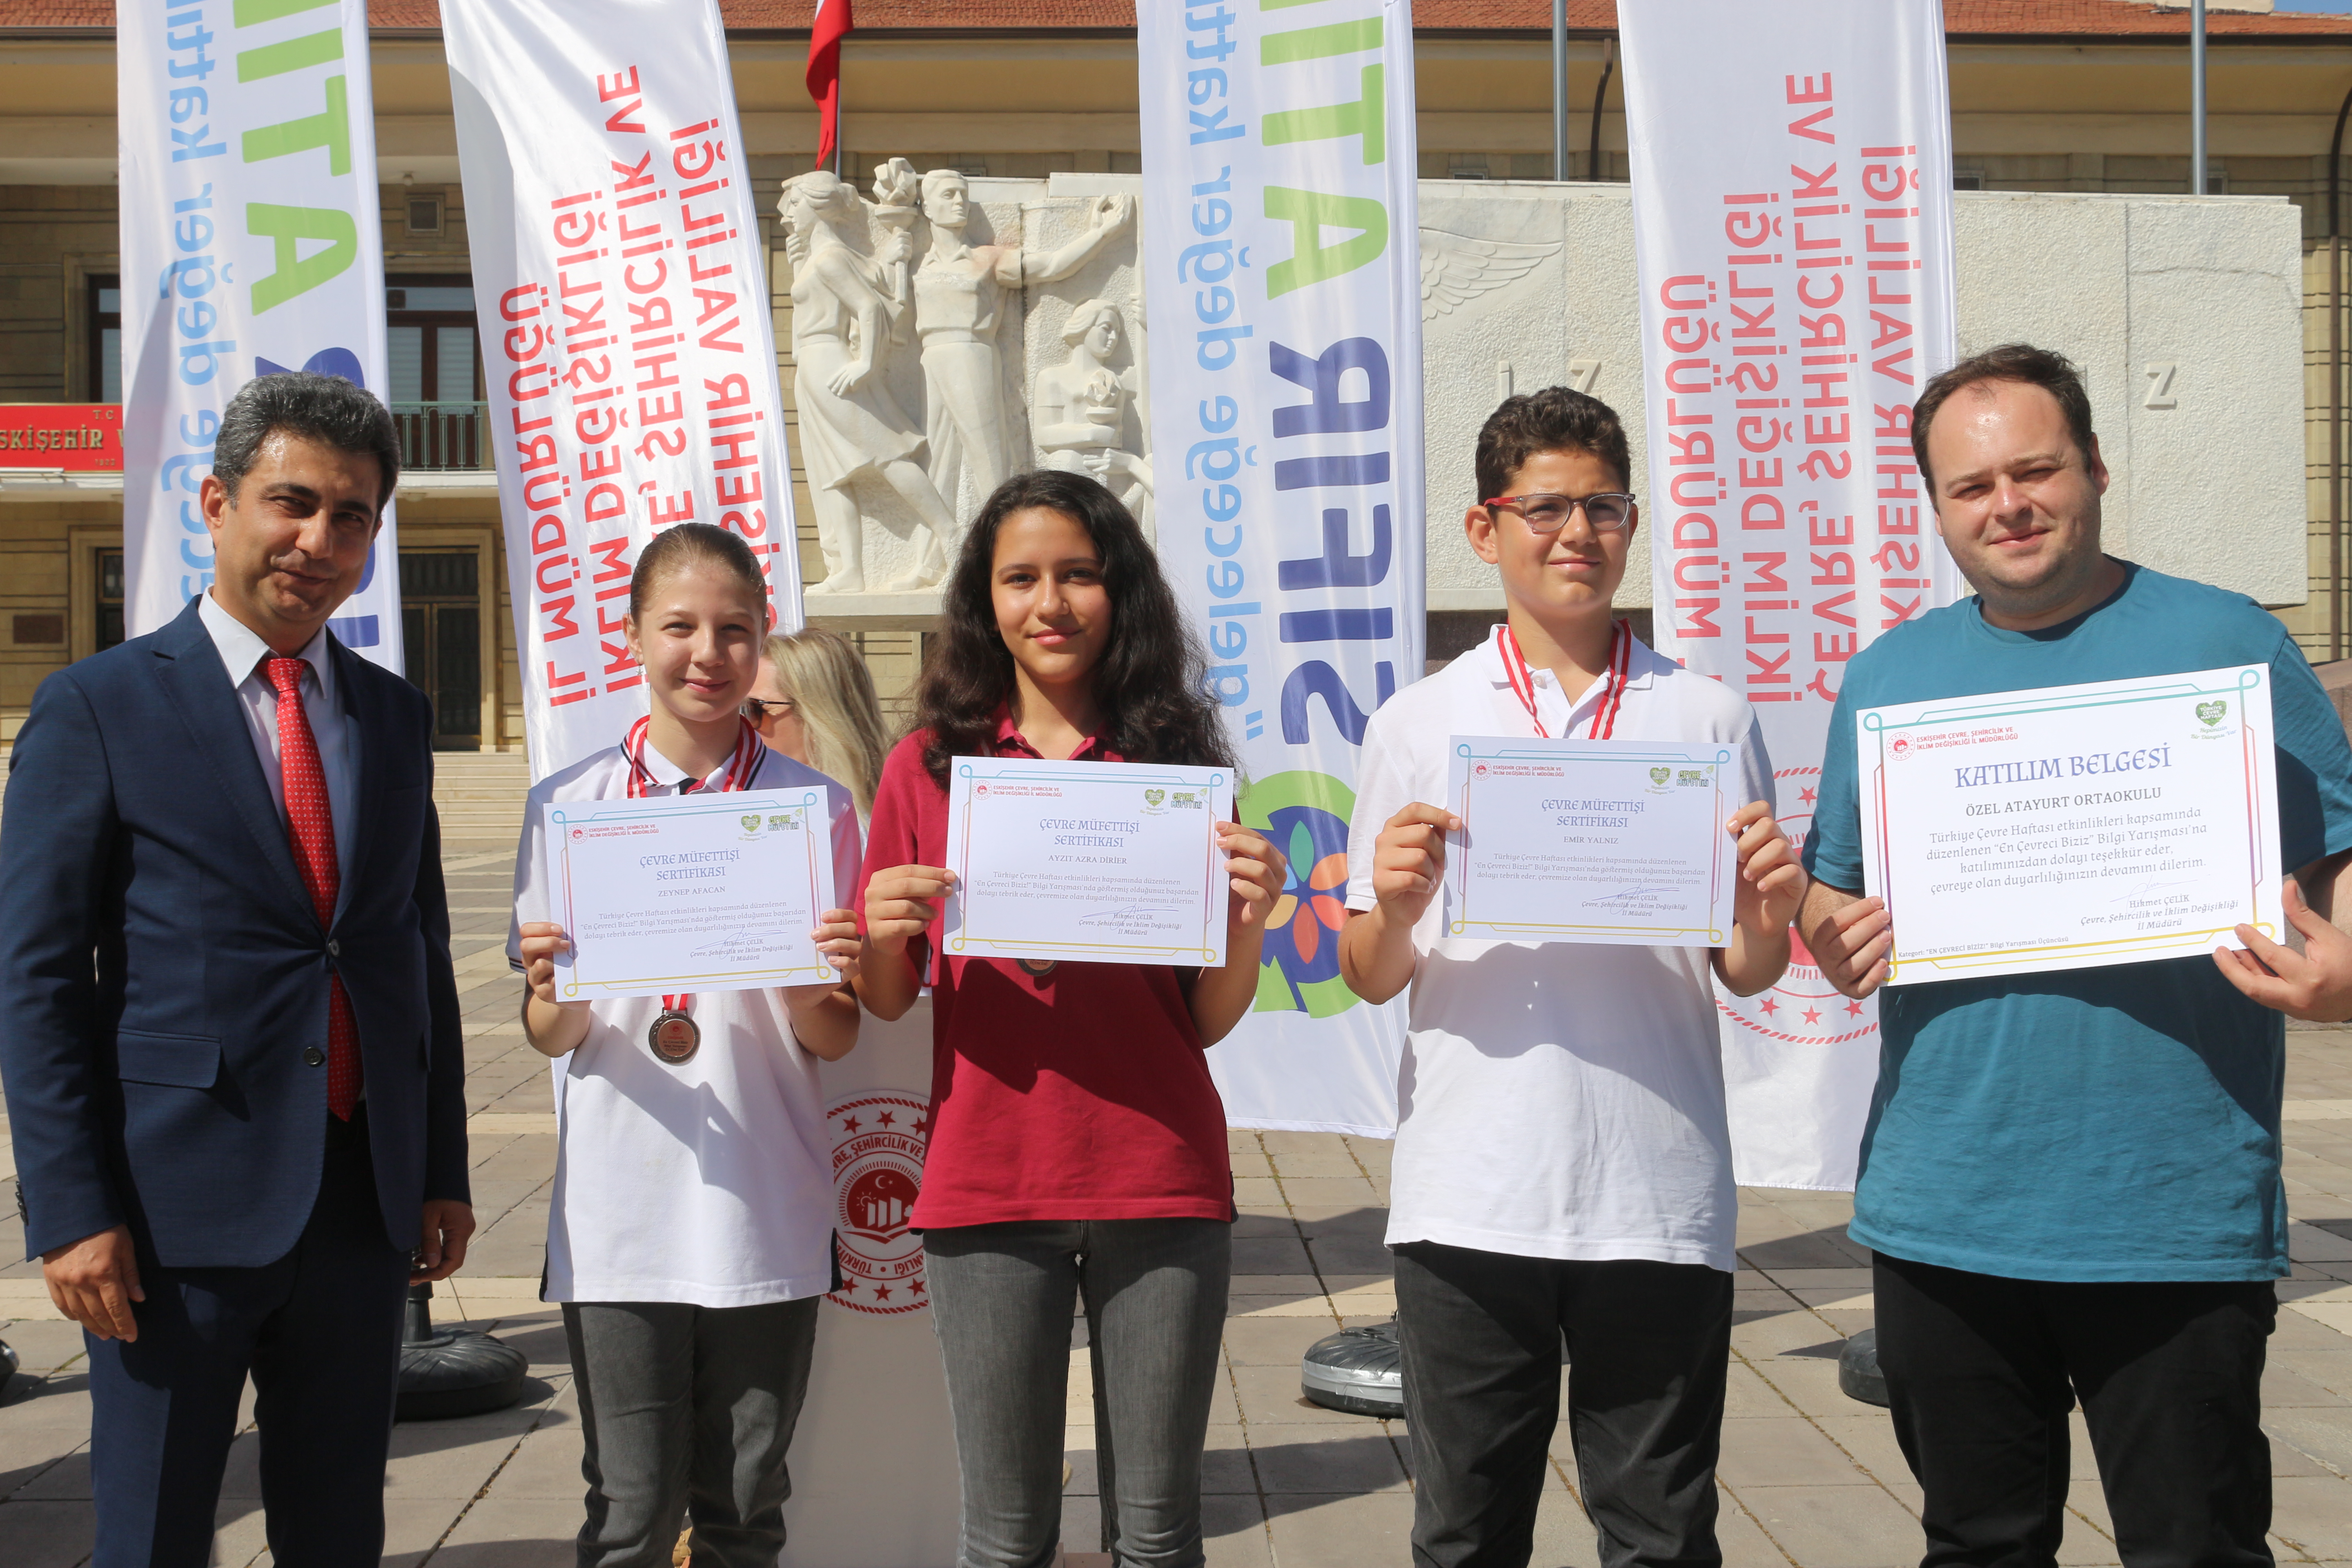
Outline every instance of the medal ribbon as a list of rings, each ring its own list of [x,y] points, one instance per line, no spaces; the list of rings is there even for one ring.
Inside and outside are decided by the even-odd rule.
[[[722,792],[744,790],[757,771],[765,747],[749,720],[739,718],[739,739],[719,788]],[[645,761],[650,721],[649,717],[639,717],[625,733],[621,748],[630,769],[626,793],[628,798],[644,798],[657,784]],[[690,994],[664,995],[661,999],[666,1011],[684,1013],[692,1000]],[[676,788],[679,795],[696,793],[703,787],[700,779],[683,779]]]
[[[1612,647],[1587,739],[1612,739],[1615,721],[1621,710],[1630,666],[1631,632],[1629,623],[1622,618],[1613,624]],[[1539,716],[1532,672],[1507,623],[1498,628],[1507,680],[1528,713],[1538,738],[1549,738]]]

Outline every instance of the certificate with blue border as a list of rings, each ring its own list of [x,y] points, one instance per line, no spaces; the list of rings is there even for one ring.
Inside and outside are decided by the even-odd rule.
[[[1449,837],[1444,880],[1444,933],[1468,940],[1719,947],[1730,940],[1737,871],[1736,845],[1726,824],[1740,805],[1741,748],[1736,743],[1455,736],[1449,741],[1448,806],[1465,825]]]
[[[835,906],[827,791],[796,786],[782,790],[705,793],[657,798],[554,802],[542,808],[551,873],[551,913],[572,943],[567,961],[559,958],[556,982],[565,1000],[752,989],[837,980],[836,973],[817,950],[813,934],[823,910]]]
[[[2284,930],[2274,743],[2268,666],[2253,665],[1866,708],[1855,715],[1866,891],[1885,900],[1894,934],[1888,984],[2062,970],[2208,953],[2217,946],[2239,947],[2234,927],[2247,923],[2276,942]]]
[[[1226,770],[1169,765],[957,757],[950,769],[946,859],[958,879],[942,912],[940,942],[947,956],[1161,963],[1219,968],[1224,964],[1228,885],[1216,825],[1233,819],[1233,779]]]

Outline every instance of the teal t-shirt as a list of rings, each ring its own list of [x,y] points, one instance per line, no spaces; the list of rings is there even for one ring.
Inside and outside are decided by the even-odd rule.
[[[2284,1088],[2284,1016],[2242,996],[2206,956],[2050,973],[1933,982],[1881,989],[1881,1065],[1863,1142],[1852,1238],[1888,1256],[1990,1275],[2048,1281],[2254,1280],[2289,1272],[2278,1131]],[[2280,622],[2243,596],[2128,564],[2124,586],[2084,616],[2031,634],[1989,626],[1973,597],[1895,628],[1853,659],[1834,709],[1805,866],[1832,886],[1863,889],[1853,714],[1884,704],[2264,663],[2272,668],[2283,867],[2291,871],[2352,845],[2352,747],[2315,675]]]

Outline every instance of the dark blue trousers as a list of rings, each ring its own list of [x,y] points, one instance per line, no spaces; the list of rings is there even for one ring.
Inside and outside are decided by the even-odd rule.
[[[209,1563],[218,1495],[248,1372],[256,1387],[260,1471],[268,1538],[276,1562],[289,1568],[374,1568],[383,1550],[384,1472],[396,1391],[401,1319],[410,1260],[389,1243],[377,1204],[362,1104],[349,1124],[328,1119],[320,1188],[308,1225],[291,1252],[265,1268],[163,1268],[142,1244],[138,1260],[146,1300],[135,1308],[140,1337],[131,1343],[86,1337],[93,1396],[92,1485],[98,1519],[93,1568],[203,1568]]]

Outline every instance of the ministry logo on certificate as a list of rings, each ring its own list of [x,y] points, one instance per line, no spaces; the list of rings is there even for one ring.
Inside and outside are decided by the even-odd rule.
[[[2254,666],[1872,708],[1856,715],[1866,890],[1886,901],[1895,932],[1888,984],[2087,967],[2207,953],[2218,945],[2238,946],[2234,927],[2246,923],[2276,941],[2284,928],[2280,903],[2279,832],[2269,668]]]
[[[941,951],[953,957],[992,956],[1024,960],[1150,963],[1213,968],[1224,965],[1228,885],[1215,827],[1233,816],[1233,780],[1225,770],[1155,764],[957,757],[950,763],[947,862],[958,878],[941,916]]]

